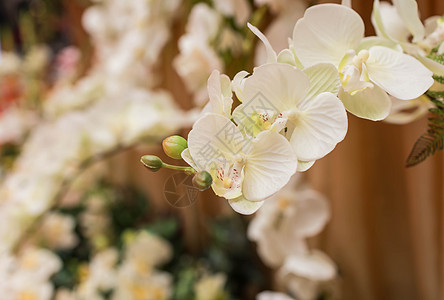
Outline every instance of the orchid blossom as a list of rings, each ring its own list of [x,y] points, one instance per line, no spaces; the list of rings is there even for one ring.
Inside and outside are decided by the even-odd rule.
[[[401,100],[409,100],[419,97],[433,84],[432,73],[418,61],[414,58],[399,51],[396,47],[390,48],[378,40],[371,38],[364,38],[364,24],[359,14],[347,6],[332,4],[314,5],[306,10],[304,17],[297,22],[294,29],[292,46],[296,57],[305,68],[318,63],[332,63],[338,70],[342,85],[339,96],[348,111],[360,117],[372,120],[382,120],[389,114],[391,103],[387,93]]]
[[[261,206],[263,201],[282,188],[296,171],[297,159],[291,146],[284,137],[273,131],[266,131],[259,134],[254,139],[244,136],[238,127],[227,118],[221,115],[213,113],[207,113],[195,123],[188,137],[188,149],[182,152],[182,157],[194,168],[199,171],[206,171],[210,173],[213,179],[212,188],[216,194],[229,200],[230,205],[237,211],[244,214],[251,214]]]
[[[233,117],[240,127],[250,135],[255,136],[264,130],[270,130],[279,132],[289,140],[300,162],[297,170],[302,171],[310,167],[317,159],[321,158],[333,150],[337,143],[343,139],[347,131],[347,118],[343,103],[334,95],[338,92],[340,83],[338,75],[333,65],[329,64],[318,64],[302,71],[288,64],[276,63],[269,63],[256,68],[251,76],[244,79],[241,97],[243,103],[234,110]]]

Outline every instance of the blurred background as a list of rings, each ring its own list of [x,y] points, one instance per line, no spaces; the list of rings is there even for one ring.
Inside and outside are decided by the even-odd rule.
[[[406,168],[405,162],[416,140],[427,129],[427,114],[404,124],[368,121],[349,115],[349,133],[335,150],[297,178],[295,195],[301,190],[316,190],[328,204],[328,215],[315,233],[303,237],[310,248],[322,250],[334,262],[335,274],[326,280],[298,273],[297,278],[304,288],[286,287],[278,268],[264,258],[259,243],[248,232],[255,216],[241,216],[232,211],[226,200],[216,197],[211,191],[197,192],[169,185],[177,173],[171,169],[150,173],[139,161],[143,154],[158,154],[165,162],[178,163],[163,154],[160,144],[163,138],[176,133],[186,137],[199,111],[207,101],[206,82],[212,70],[217,69],[231,77],[241,70],[251,72],[254,66],[264,61],[264,49],[245,25],[247,20],[263,31],[277,51],[286,47],[295,22],[314,1],[293,0],[221,0],[217,1],[179,0],[0,0],[0,220],[0,279],[0,298],[6,300],[67,299],[207,299],[254,299],[259,292],[269,290],[288,292],[298,299],[444,299],[444,153],[440,151],[417,166]],[[440,0],[417,0],[422,19],[444,14],[444,2]],[[366,36],[375,34],[371,22],[372,1],[353,0],[353,7],[362,17],[366,25]],[[171,189],[180,196],[187,194],[186,204],[165,194]]]

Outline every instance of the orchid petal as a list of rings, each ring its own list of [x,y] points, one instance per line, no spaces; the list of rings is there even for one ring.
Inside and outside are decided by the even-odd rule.
[[[254,69],[253,75],[246,79],[244,87],[243,98],[246,110],[248,110],[247,114],[255,108],[259,106],[265,106],[269,109],[273,110],[282,111],[293,108],[299,102],[303,99],[310,85],[308,77],[300,70],[286,64],[275,63],[263,65]]]
[[[302,277],[317,281],[323,281],[332,279],[336,274],[336,267],[334,263],[327,255],[322,252],[318,250],[314,250],[310,253],[305,255],[293,255],[288,258],[284,264],[283,269],[285,273],[290,273]]]
[[[285,137],[273,131],[262,131],[253,142],[252,149],[247,155],[246,162],[244,169],[244,178],[242,186],[243,193],[246,199],[252,201],[261,201],[269,197],[278,191],[287,184],[291,177],[296,172],[297,164],[297,159],[293,151],[291,146]]]
[[[267,63],[273,63],[277,62],[277,57],[276,53],[273,49],[270,43],[263,33],[257,28],[251,24],[249,22],[247,25],[250,30],[262,41],[265,47],[267,56]]]
[[[371,21],[376,32],[378,36],[381,36],[387,39],[391,40],[395,42],[389,34],[385,26],[381,12],[381,5],[379,1],[380,0],[374,0],[373,4],[373,8],[371,16]]]
[[[217,163],[226,161],[227,163],[233,160],[234,155],[238,153],[247,143],[244,137],[237,127],[227,118],[221,115],[212,113],[208,113],[196,121],[188,137],[188,143],[190,154],[199,170],[209,170]]]
[[[407,100],[416,98],[425,93],[429,87],[433,84],[432,72],[425,67],[417,60],[410,56],[385,47],[375,46],[369,50],[370,55],[366,63],[369,76],[371,81],[378,85],[393,96],[402,100]]]
[[[245,81],[245,77],[249,75],[250,74],[246,71],[241,71],[235,75],[232,81],[231,86],[231,87],[235,94],[237,98],[240,102],[242,102],[243,94],[243,90]]]
[[[314,236],[320,233],[330,218],[330,211],[328,202],[322,194],[310,189],[306,189],[297,193],[297,207],[294,219],[294,234],[303,237],[309,237]]]
[[[420,97],[412,100],[401,100],[391,97],[392,101],[392,108],[390,114],[384,121],[389,123],[396,124],[407,124],[416,120],[422,117],[428,113],[429,109],[433,107],[433,104],[430,100],[425,94]]]
[[[396,8],[390,4],[386,2],[379,3],[379,14],[375,9],[372,15],[374,21],[375,28],[379,35],[387,37],[387,36],[391,39],[402,42],[407,42],[410,35],[410,33],[408,29],[405,25],[403,21],[398,13]],[[376,20],[377,15],[380,19]],[[378,6],[376,2],[374,6]]]
[[[190,165],[190,166],[196,170],[198,170],[198,168],[190,154],[189,149],[190,148],[186,148],[186,149],[182,151],[181,156],[184,161]]]
[[[214,70],[211,74],[208,80],[207,86],[209,98],[209,102],[208,103],[203,110],[204,113],[210,112],[220,114],[229,118],[230,118],[231,114],[231,110],[233,101],[232,99],[231,84],[229,77],[223,74],[221,75],[218,70]]]
[[[389,97],[386,92],[377,86],[373,86],[372,88],[367,88],[352,95],[348,93],[341,89],[339,93],[339,97],[343,103],[346,109],[351,113],[359,117],[375,121],[381,120],[387,117],[390,111],[391,106],[391,102]]]
[[[279,53],[277,58],[277,62],[282,63],[284,63],[297,67],[297,63],[293,52],[292,51],[288,49],[284,49]]]
[[[341,84],[338,72],[335,66],[331,64],[327,63],[320,63],[304,69],[303,71],[308,77],[310,81],[310,87],[307,93],[306,98],[312,98],[321,93],[326,92],[330,92],[336,96],[339,91]]]
[[[359,53],[360,50],[369,50],[371,47],[376,46],[382,46],[395,50],[399,52],[403,52],[403,50],[401,46],[397,43],[396,43],[391,40],[382,37],[376,36],[371,36],[369,37],[365,37],[361,42],[359,46],[355,51]]]
[[[444,76],[444,65],[437,62],[429,58],[424,56],[419,55],[415,57],[426,67],[433,72],[433,74],[440,76]]]
[[[313,6],[307,9],[303,18],[296,23],[293,33],[293,42],[295,53],[304,66],[310,66],[317,63],[324,62],[332,63],[336,66],[338,66],[342,58],[348,50],[356,48],[364,35],[364,24],[360,16],[353,10],[345,6],[334,4],[322,4]]]
[[[233,199],[228,200],[228,202],[233,209],[235,211],[241,214],[246,215],[250,215],[254,213],[263,205],[264,201],[250,201],[246,200],[243,196],[240,196],[240,197]]]
[[[333,150],[336,145],[345,137],[348,125],[346,112],[342,103],[336,96],[330,93],[322,93],[312,99],[308,99],[301,104],[298,117],[294,120],[295,126],[292,134],[290,140],[297,157],[303,161],[312,161],[321,158]]]
[[[298,164],[297,169],[298,172],[304,172],[311,168],[314,165],[315,161],[302,161],[298,160]]]
[[[419,42],[424,38],[425,30],[423,25],[419,17],[418,6],[415,0],[392,0],[395,6],[400,17],[410,32],[413,36],[413,43]]]
[[[341,5],[351,8],[352,8],[352,1],[350,0],[342,0],[341,3]]]

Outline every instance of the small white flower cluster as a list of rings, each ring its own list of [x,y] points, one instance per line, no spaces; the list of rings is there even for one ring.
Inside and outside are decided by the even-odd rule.
[[[179,2],[175,0],[139,1],[115,1],[109,0],[92,7],[86,12],[85,19],[88,30],[92,33],[97,51],[97,60],[89,74],[77,82],[68,82],[55,86],[49,98],[44,103],[44,119],[34,126],[11,170],[6,175],[0,186],[0,217],[10,225],[0,229],[0,250],[12,249],[23,233],[36,219],[53,205],[63,185],[71,179],[86,160],[120,147],[126,147],[151,138],[162,137],[182,126],[188,121],[188,115],[180,112],[168,91],[158,90],[154,91],[146,87],[146,72],[137,72],[137,68],[150,71],[158,60],[161,50],[168,38],[169,27]],[[18,118],[9,121],[12,111],[4,118],[0,115],[0,122],[24,125]],[[13,73],[21,63],[10,58],[9,68],[3,68]],[[163,37],[156,43],[146,41],[153,35]],[[114,69],[107,64],[118,61],[119,67]],[[89,19],[100,17],[103,22],[95,23]],[[128,39],[132,39],[139,44],[128,44]],[[18,137],[19,132],[12,137],[4,136],[9,139]],[[37,51],[33,55],[43,55]]]
[[[218,51],[228,48],[236,53],[241,51],[242,45],[241,36],[223,22],[223,17],[233,17],[238,26],[243,26],[247,21],[251,11],[250,6],[246,0],[213,0],[214,8],[204,3],[197,3],[191,10],[185,32],[178,41],[179,53],[176,57],[173,62],[176,71],[181,77],[189,91],[194,94],[194,100],[199,106],[208,100],[205,87],[207,78],[213,70],[223,71],[223,64],[222,60],[218,55]],[[215,43],[218,37],[220,41]]]
[[[172,251],[170,244],[161,238],[145,231],[141,231],[136,233],[128,233],[127,239],[123,253],[122,262],[118,264],[119,258],[119,253],[117,249],[113,248],[108,248],[96,254],[88,266],[84,264],[80,283],[74,290],[70,291],[62,289],[57,292],[55,300],[104,300],[103,292],[112,291],[111,300],[131,299],[138,300],[150,299],[155,300],[164,300],[170,297],[172,290],[172,278],[170,274],[156,269],[156,267],[163,265],[171,259]]]
[[[248,228],[248,238],[257,243],[258,254],[266,265],[274,269],[278,269],[276,276],[281,288],[300,299],[305,300],[312,300],[317,298],[323,284],[335,278],[337,272],[334,262],[325,254],[318,250],[310,249],[307,244],[307,239],[320,233],[330,218],[330,212],[328,202],[322,195],[306,186],[296,185],[293,179],[284,189],[273,197],[273,201],[268,201],[251,222]],[[258,295],[257,300],[291,299],[287,296],[279,293],[263,292]]]
[[[428,57],[434,48],[437,48],[436,54],[440,55],[444,53],[444,23],[441,17],[437,16],[433,16],[427,19],[424,24],[420,21],[417,3],[413,0],[401,0],[393,1],[393,5],[387,2],[376,0],[374,3],[372,15],[372,22],[380,41],[392,47],[397,47],[397,51],[402,51],[407,54],[414,56],[435,74],[440,76],[444,76],[444,66]],[[428,111],[433,106],[426,95],[422,95],[415,99],[407,101],[402,101],[392,96],[392,109],[390,114],[385,121],[390,123],[399,124],[405,124],[413,121],[425,115]],[[430,90],[437,91],[444,91],[444,86],[436,81]]]
[[[23,299],[48,300],[52,299],[53,292],[53,286],[49,278],[60,269],[62,265],[60,259],[49,250],[30,247],[17,256],[13,256],[5,254],[0,255],[0,292],[2,299],[8,300]]]
[[[281,189],[295,172],[308,170],[316,161],[331,152],[346,135],[348,124],[346,110],[359,117],[376,121],[387,117],[392,106],[389,94],[403,100],[411,100],[423,95],[433,83],[432,72],[414,57],[403,53],[400,45],[388,45],[385,40],[375,37],[364,38],[364,24],[359,14],[346,5],[323,4],[309,7],[293,29],[293,39],[289,39],[289,48],[276,53],[267,39],[258,29],[249,24],[249,28],[261,39],[265,46],[268,62],[255,68],[250,76],[246,71],[239,72],[232,80],[215,70],[208,79],[209,102],[204,109],[201,118],[196,121],[188,137],[188,148],[181,155],[195,170],[209,172],[213,179],[212,188],[217,195],[225,197],[236,212],[247,214],[255,212],[265,200]],[[241,104],[232,111],[233,91]]]

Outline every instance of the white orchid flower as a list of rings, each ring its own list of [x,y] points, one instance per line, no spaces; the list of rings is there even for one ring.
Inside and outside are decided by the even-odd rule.
[[[440,46],[438,50],[438,54],[444,53],[444,24],[438,15],[430,17],[422,24],[419,17],[418,6],[415,0],[395,0],[392,5],[387,2],[379,2],[379,0],[375,0],[372,13],[372,23],[378,35],[394,43],[399,43],[405,52],[416,57],[420,61],[436,75],[444,76],[444,65],[438,63],[427,57],[426,57],[434,47]]]
[[[317,63],[332,63],[338,70],[342,84],[339,96],[348,111],[360,117],[372,120],[380,120],[385,118],[390,112],[391,101],[387,93],[402,100],[409,100],[419,97],[433,84],[432,73],[416,59],[399,51],[383,46],[375,45],[364,38],[364,24],[361,18],[357,13],[347,6],[334,4],[322,4],[313,6],[306,10],[304,17],[296,23],[293,33],[293,45],[295,54],[304,67],[312,66]]]
[[[314,161],[326,155],[344,138],[347,131],[347,116],[343,104],[335,95],[338,91],[340,84],[337,71],[332,64],[318,64],[302,71],[288,64],[271,63],[255,68],[253,74],[244,80],[242,94],[242,104],[236,108],[232,117],[247,134],[255,136],[264,130],[269,130],[280,132],[288,139],[301,163],[297,170],[302,171],[312,165]]]
[[[263,291],[256,296],[256,300],[293,300],[295,299],[283,293],[268,291]]]
[[[278,278],[287,288],[290,291],[300,299],[315,300],[319,295],[321,283],[334,279],[337,273],[337,268],[334,262],[324,253],[318,250],[312,250],[311,252],[304,254],[298,254],[289,256],[282,267],[278,272]]]
[[[209,101],[202,111],[203,114],[210,112],[220,114],[228,118],[231,118],[231,112],[233,101],[232,96],[231,83],[230,79],[226,74],[220,74],[219,70],[214,70],[211,74],[208,80],[207,87],[209,97]]]
[[[427,114],[430,108],[434,107],[428,96],[423,95],[418,98],[410,100],[401,100],[391,97],[392,102],[392,106],[390,114],[384,121],[389,123],[396,124],[407,124],[416,120]]]
[[[212,188],[217,195],[227,199],[234,210],[244,214],[251,214],[262,205],[262,201],[274,194],[284,186],[296,171],[297,160],[291,146],[284,137],[275,132],[267,131],[259,134],[253,139],[245,137],[236,125],[229,119],[219,114],[209,113],[197,120],[188,136],[188,144],[189,148],[182,153],[182,158],[199,171],[206,170],[212,175],[213,181]]]
[[[311,189],[295,189],[293,179],[284,189],[268,200],[264,205],[264,209],[260,210],[250,223],[248,228],[247,235],[249,239],[257,243],[258,253],[265,264],[271,267],[278,267],[283,265],[288,256],[299,254],[303,255],[308,253],[308,248],[305,239],[316,235],[320,233],[330,218],[330,212],[327,200],[319,193]]]

